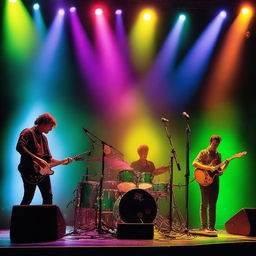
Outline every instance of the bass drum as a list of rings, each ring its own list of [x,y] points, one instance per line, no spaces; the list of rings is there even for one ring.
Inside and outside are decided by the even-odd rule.
[[[121,220],[126,223],[152,223],[157,215],[157,207],[156,203],[154,199],[147,191],[140,189],[134,189],[129,191],[122,196],[117,199],[114,206],[113,213],[114,217],[117,221]]]

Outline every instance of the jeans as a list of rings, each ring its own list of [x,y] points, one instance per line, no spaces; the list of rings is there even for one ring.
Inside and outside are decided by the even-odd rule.
[[[207,208],[208,210],[209,224],[209,228],[213,228],[215,227],[216,217],[216,205],[218,197],[219,189],[219,177],[215,177],[215,179],[213,183],[208,186],[201,186],[200,184],[201,196],[201,203],[200,212],[201,222],[202,228],[207,228],[207,222],[208,224],[207,217]]]
[[[52,200],[53,196],[52,193],[50,177],[48,175],[38,184],[32,184],[28,183],[23,177],[24,193],[23,198],[20,204],[21,205],[30,205],[30,204],[32,201],[35,193],[36,187],[37,185],[41,193],[43,200],[43,204],[52,204]]]

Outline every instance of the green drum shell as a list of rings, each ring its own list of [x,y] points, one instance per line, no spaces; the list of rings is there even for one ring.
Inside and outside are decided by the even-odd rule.
[[[99,183],[95,181],[84,181],[79,183],[80,195],[80,206],[83,208],[94,208],[96,207],[98,192]]]
[[[102,211],[105,212],[112,212],[116,199],[118,192],[116,189],[103,189],[102,194]]]

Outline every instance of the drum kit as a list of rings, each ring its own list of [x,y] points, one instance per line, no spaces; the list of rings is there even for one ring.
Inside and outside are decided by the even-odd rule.
[[[97,229],[97,223],[101,222],[101,227],[108,231],[116,229],[118,223],[152,223],[156,217],[158,210],[158,199],[163,198],[168,196],[169,187],[169,183],[153,183],[153,178],[152,173],[144,172],[140,173],[135,171],[126,163],[119,159],[115,159],[115,168],[126,167],[125,169],[118,170],[117,181],[103,180],[102,189],[100,194],[100,181],[84,180],[79,182],[75,201],[75,216],[74,231],[83,230],[85,231]]]

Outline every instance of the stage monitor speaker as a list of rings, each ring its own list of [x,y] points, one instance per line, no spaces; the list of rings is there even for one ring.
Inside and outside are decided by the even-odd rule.
[[[256,234],[256,209],[252,208],[243,208],[225,223],[226,231],[231,234],[249,236],[255,236]]]
[[[117,231],[117,238],[120,239],[132,239],[149,240],[154,238],[154,228],[153,224],[149,223],[121,223],[123,224],[118,224]]]
[[[66,229],[66,224],[63,216],[58,206],[54,205],[14,205],[12,211],[10,230],[10,236],[11,242],[16,243],[29,243],[40,242],[53,241],[57,240],[65,235]]]

